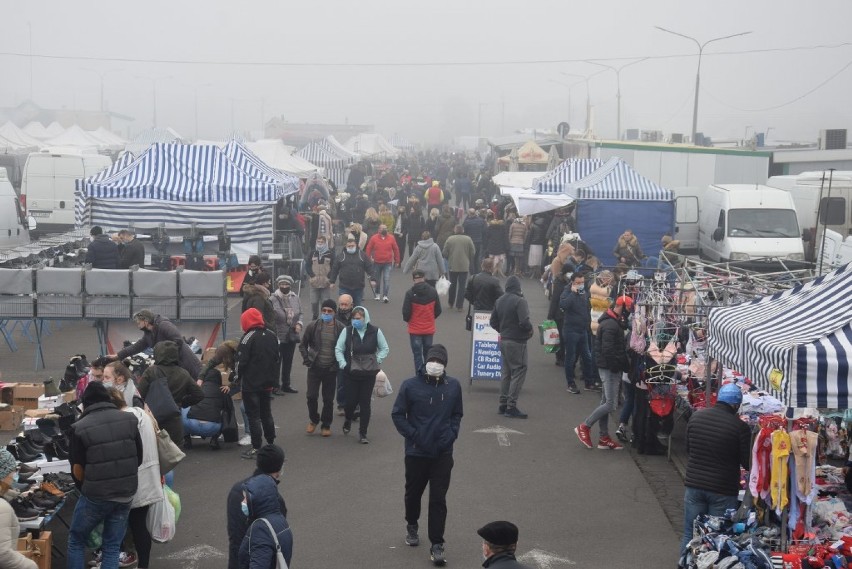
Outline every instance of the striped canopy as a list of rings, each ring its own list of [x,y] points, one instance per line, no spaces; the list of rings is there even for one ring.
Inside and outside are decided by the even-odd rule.
[[[539,193],[564,193],[576,199],[651,201],[673,201],[672,192],[643,177],[628,164],[616,156],[604,162],[594,159],[568,160],[537,182],[536,189]]]
[[[715,307],[709,312],[708,351],[711,356],[736,368],[750,378],[756,386],[769,392],[791,408],[848,409],[850,401],[849,359],[852,354],[852,303],[849,298],[852,287],[852,265],[846,265],[804,285],[750,302],[728,307]]]
[[[350,166],[356,162],[356,156],[341,146],[332,135],[321,140],[312,142],[294,154],[312,163],[326,168],[328,178],[339,188],[345,188],[348,177]]]

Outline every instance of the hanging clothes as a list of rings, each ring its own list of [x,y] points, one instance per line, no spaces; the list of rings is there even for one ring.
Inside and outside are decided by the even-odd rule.
[[[780,429],[773,432],[771,438],[772,442],[771,461],[770,498],[770,503],[775,509],[776,514],[780,516],[783,510],[787,505],[789,500],[788,493],[789,476],[788,467],[788,463],[791,451],[791,439],[789,434],[785,431]]]
[[[813,491],[815,478],[816,458],[816,451],[818,439],[817,433],[805,430],[795,430],[790,433],[792,448],[796,469],[796,491],[800,499],[809,505],[813,498]]]
[[[762,427],[755,438],[752,453],[751,469],[749,475],[749,488],[752,496],[761,498],[767,500],[769,493],[771,470],[772,435],[773,429],[768,427]]]

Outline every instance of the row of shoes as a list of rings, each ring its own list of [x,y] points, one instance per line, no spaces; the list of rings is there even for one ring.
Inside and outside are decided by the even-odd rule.
[[[55,511],[62,503],[66,493],[52,482],[48,481],[43,482],[33,489],[34,481],[31,479],[39,469],[34,472],[28,470],[24,472],[19,471],[19,484],[28,485],[28,489],[18,496],[10,500],[9,502],[19,521],[30,521]]]
[[[52,437],[48,436],[37,430],[30,430],[19,436],[14,441],[7,445],[6,449],[20,462],[32,462],[38,460],[43,454],[49,462],[56,458],[62,460],[69,458],[69,447],[66,439],[60,433]]]

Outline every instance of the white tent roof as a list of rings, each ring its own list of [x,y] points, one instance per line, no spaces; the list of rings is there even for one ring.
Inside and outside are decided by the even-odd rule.
[[[11,122],[6,122],[4,125],[0,126],[0,137],[10,142],[13,148],[36,148],[41,144],[39,140],[31,136]]]
[[[304,178],[314,173],[318,173],[324,175],[325,169],[317,166],[306,160],[298,156],[292,155],[292,147],[284,145],[282,141],[275,139],[265,139],[254,142],[246,142],[245,145],[262,160],[273,168]]]
[[[96,131],[91,131],[88,133],[99,139],[103,140],[108,144],[112,146],[119,146],[123,147],[127,141],[121,137],[103,127],[99,127]]]
[[[345,148],[352,152],[364,157],[375,156],[382,156],[395,157],[401,153],[389,143],[382,135],[375,133],[362,133],[352,137],[344,144]]]
[[[513,172],[503,171],[492,177],[492,181],[498,186],[502,186],[532,189],[536,179],[544,176],[546,172]]]
[[[99,149],[106,146],[102,141],[89,134],[77,125],[73,125],[62,133],[45,141],[45,145],[54,147],[57,146],[64,146]]]
[[[65,129],[61,124],[56,121],[54,121],[44,129],[47,137],[51,138],[56,137],[63,133]]]
[[[33,137],[39,139],[46,139],[51,137],[47,132],[45,126],[41,123],[37,121],[32,121],[22,128],[24,132]]]

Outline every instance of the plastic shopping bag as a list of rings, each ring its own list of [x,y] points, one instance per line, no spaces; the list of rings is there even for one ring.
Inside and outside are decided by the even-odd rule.
[[[437,282],[435,287],[439,295],[447,298],[451,284],[447,278],[442,276]]]
[[[391,395],[394,391],[392,385],[384,371],[380,370],[377,375],[374,390],[374,396],[381,398]]]
[[[175,523],[179,520],[181,513],[181,501],[179,496],[170,486],[166,485],[164,488],[164,493],[167,500],[169,501],[173,508],[175,513]]]
[[[560,346],[560,339],[559,330],[555,321],[549,320],[545,320],[539,325],[540,339],[541,344],[543,345],[546,353],[554,353],[558,351]]]
[[[146,524],[153,540],[160,543],[166,543],[175,537],[176,525],[175,510],[171,503],[166,496],[165,488],[163,499],[150,505],[147,516]],[[163,487],[168,489],[168,486]]]

